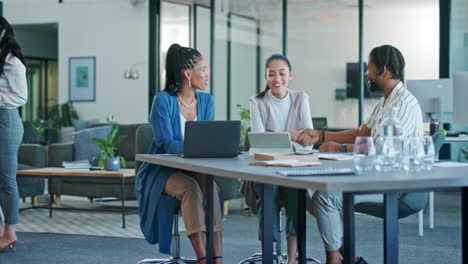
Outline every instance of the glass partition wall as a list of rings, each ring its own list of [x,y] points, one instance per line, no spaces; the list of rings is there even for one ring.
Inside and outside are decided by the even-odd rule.
[[[215,118],[219,120],[230,119],[239,119],[239,110],[236,106],[249,107],[249,98],[265,88],[264,63],[269,56],[275,53],[284,53],[290,59],[294,76],[290,84],[291,89],[303,91],[309,94],[312,117],[327,117],[328,128],[355,128],[359,126],[359,94],[361,89],[359,81],[359,49],[362,48],[362,61],[366,64],[368,55],[372,48],[385,44],[392,44],[401,50],[406,60],[406,79],[437,79],[439,71],[439,0],[406,1],[402,0],[388,2],[375,0],[365,0],[363,6],[359,6],[359,0],[342,0],[338,1],[310,0],[285,1],[281,0],[244,1],[230,0],[181,0],[175,2],[159,1],[161,6],[160,39],[160,91],[164,86],[164,55],[171,43],[176,42],[182,45],[195,47],[209,60],[214,58],[211,70],[213,83],[209,83],[209,91],[213,94],[215,102]],[[379,99],[364,91],[363,110],[364,121]],[[364,14],[360,25],[359,16],[360,9]],[[358,38],[361,32],[363,36],[362,41]],[[460,60],[460,65],[467,60]],[[287,19],[283,20],[285,14]]]

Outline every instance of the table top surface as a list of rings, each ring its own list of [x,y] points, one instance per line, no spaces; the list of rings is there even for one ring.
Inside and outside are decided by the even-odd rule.
[[[246,154],[242,154],[235,158],[183,158],[173,155],[143,154],[136,154],[136,160],[152,163],[175,168],[231,178],[234,178],[297,188],[304,189],[312,189],[320,191],[355,192],[372,192],[400,190],[429,190],[451,188],[456,188],[468,186],[468,167],[446,168],[441,168],[435,167],[429,171],[424,171],[413,173],[408,173],[403,170],[398,172],[386,173],[381,173],[374,171],[362,173],[358,175],[328,176],[313,176],[289,177],[278,174],[277,171],[285,168],[256,166],[247,165],[254,159]],[[321,160],[322,164],[318,167],[326,168],[324,167],[348,168],[353,167],[353,161],[341,161]]]
[[[26,176],[38,176],[42,177],[47,176],[73,177],[87,177],[112,178],[131,177],[135,177],[135,169],[121,169],[118,171],[94,170],[78,170],[68,169],[57,167],[45,167],[47,168],[42,168],[22,170],[17,170],[17,175]]]

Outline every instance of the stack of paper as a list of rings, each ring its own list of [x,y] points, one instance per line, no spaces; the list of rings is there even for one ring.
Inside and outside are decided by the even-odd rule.
[[[283,167],[301,167],[312,166],[316,166],[320,165],[320,162],[316,161],[303,161],[288,159],[284,160],[277,160],[261,161],[250,163],[249,164],[249,165],[260,166],[264,166]]]
[[[285,152],[287,153],[254,153],[254,159],[257,160],[267,161],[276,160],[292,160],[308,162],[313,162],[318,161],[318,157],[314,155],[310,155],[298,154],[290,152]]]
[[[62,162],[62,166],[66,169],[71,169],[75,170],[79,169],[88,170],[91,168],[91,165],[88,160],[82,160],[78,161],[64,161]]]

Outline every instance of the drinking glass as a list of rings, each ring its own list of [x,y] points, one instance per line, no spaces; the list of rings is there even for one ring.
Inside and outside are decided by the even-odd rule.
[[[423,167],[424,159],[425,153],[424,155],[424,150],[423,137],[413,137],[405,139],[403,147],[403,165],[404,169],[408,172],[415,172],[420,171]]]
[[[425,136],[421,139],[424,141],[422,141],[424,152],[424,156],[423,169],[427,170],[431,170],[433,166],[435,159],[436,153],[435,155],[435,150],[433,141],[431,136]]]
[[[355,168],[360,172],[364,171],[368,171],[372,170],[375,156],[375,149],[372,137],[357,137],[355,141],[354,149],[353,153],[354,163]]]

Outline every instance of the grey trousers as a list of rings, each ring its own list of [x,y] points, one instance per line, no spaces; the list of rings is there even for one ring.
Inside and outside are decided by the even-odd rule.
[[[336,251],[342,246],[343,234],[343,227],[342,216],[343,200],[341,192],[315,192],[307,202],[307,211],[316,217],[318,228],[325,247],[325,251]],[[371,201],[383,201],[383,195],[379,194],[372,194],[370,195],[359,195],[355,196],[355,204],[360,202]]]
[[[19,198],[18,187],[16,179],[16,173],[18,164],[18,160],[17,160],[19,147],[21,143],[24,131],[23,130],[23,125],[17,109],[4,109],[0,108],[0,206],[3,212],[5,224],[17,224],[19,220]]]

